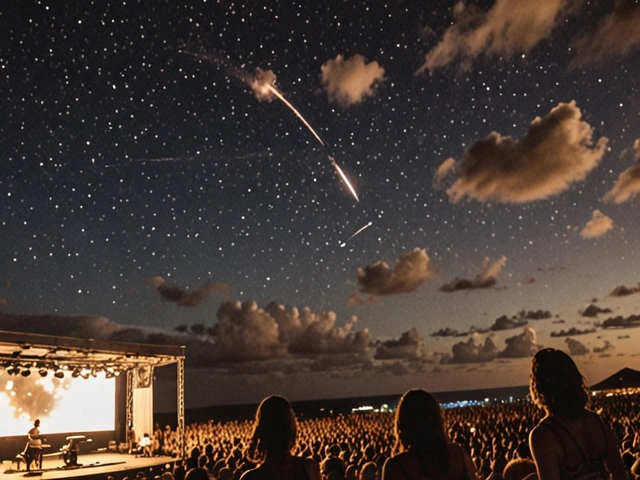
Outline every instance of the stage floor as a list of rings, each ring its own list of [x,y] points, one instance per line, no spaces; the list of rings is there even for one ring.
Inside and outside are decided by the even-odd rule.
[[[129,478],[134,478],[136,472],[144,472],[149,480],[153,479],[153,475],[157,475],[161,467],[172,469],[176,459],[171,457],[138,457],[134,455],[106,452],[99,453],[81,454],[78,458],[79,467],[67,468],[61,456],[57,455],[43,458],[42,470],[31,469],[31,473],[26,471],[24,461],[20,466],[21,470],[16,470],[16,463],[3,462],[0,474],[0,480],[13,480],[24,477],[33,477],[45,479],[64,479],[101,478],[106,479],[108,475],[112,475],[117,480],[122,478],[127,471]]]

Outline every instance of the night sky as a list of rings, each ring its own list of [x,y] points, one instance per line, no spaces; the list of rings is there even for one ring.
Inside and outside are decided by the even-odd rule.
[[[637,352],[640,288],[640,4],[636,1],[589,1],[350,2],[320,1],[192,2],[155,1],[11,2],[0,11],[0,94],[4,121],[0,125],[0,327],[124,340],[188,343],[189,381],[201,390],[186,405],[249,402],[275,392],[297,399],[395,393],[416,386],[435,391],[526,384],[531,355],[540,347],[559,347],[572,355],[590,382],[596,382],[624,367],[640,368]],[[341,168],[357,194],[357,200],[337,170]]]

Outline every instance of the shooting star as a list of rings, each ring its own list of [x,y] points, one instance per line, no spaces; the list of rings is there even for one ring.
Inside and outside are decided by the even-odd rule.
[[[358,203],[359,201],[358,195],[355,190],[345,174],[336,162],[334,158],[328,153],[328,157],[332,165],[337,172],[356,200]]]
[[[368,224],[358,230],[353,234],[345,241],[340,244],[340,245],[343,249],[345,247],[347,242],[348,242],[363,231],[371,226],[372,226],[373,222],[370,221]]]
[[[278,91],[272,83],[265,81],[264,76],[265,72],[259,70],[259,74],[251,84],[251,88],[257,93],[259,99],[271,98],[268,94],[272,94],[286,105],[303,123],[325,149],[330,162],[357,202],[360,202],[356,192],[348,178],[337,163],[329,151],[328,147],[319,135],[311,126],[295,107],[286,99],[282,93]],[[275,83],[275,75],[271,72],[271,81]]]
[[[276,76],[271,70],[263,70],[257,67],[257,73],[254,75],[249,74],[245,69],[235,67],[219,57],[206,54],[192,52],[185,50],[179,50],[177,52],[190,56],[199,60],[203,60],[216,65],[221,65],[225,68],[227,73],[232,75],[244,82],[250,87],[259,101],[270,101],[275,97],[287,106],[302,122],[313,135],[316,139],[325,149],[329,160],[337,173],[357,202],[359,202],[359,198],[356,192],[348,178],[339,166],[331,154],[327,145],[309,123],[302,115],[284,96],[275,86]]]

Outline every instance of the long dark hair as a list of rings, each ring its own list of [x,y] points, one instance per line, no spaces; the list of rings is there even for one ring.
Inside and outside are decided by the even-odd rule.
[[[395,417],[395,427],[396,443],[394,447],[394,453],[408,451],[417,455],[424,475],[429,477],[438,476],[444,476],[448,473],[449,465],[449,455],[448,440],[441,408],[436,399],[423,389],[413,389],[406,392],[399,402]]]
[[[263,462],[268,459],[278,462],[283,460],[295,445],[297,433],[297,425],[295,415],[288,400],[281,396],[274,395],[266,398],[262,401],[257,410],[251,440],[247,452],[248,457],[255,462]]]
[[[579,416],[584,410],[589,401],[588,389],[586,381],[569,355],[559,350],[548,348],[538,351],[532,361],[530,375],[530,393],[534,402],[549,414],[558,414],[573,417]]]

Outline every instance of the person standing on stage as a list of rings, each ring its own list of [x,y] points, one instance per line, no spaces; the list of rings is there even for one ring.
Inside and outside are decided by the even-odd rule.
[[[31,462],[33,461],[35,467],[41,469],[42,467],[42,440],[39,428],[40,424],[40,420],[36,419],[32,428],[28,432],[28,439],[26,465],[28,472],[30,469]]]

